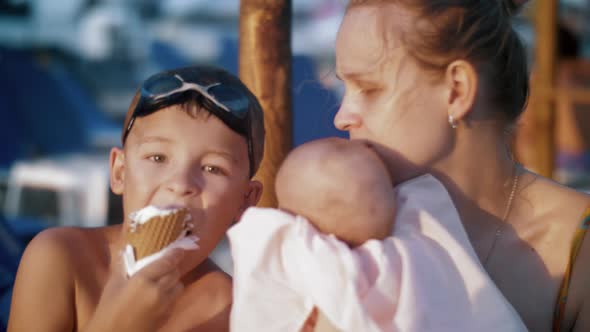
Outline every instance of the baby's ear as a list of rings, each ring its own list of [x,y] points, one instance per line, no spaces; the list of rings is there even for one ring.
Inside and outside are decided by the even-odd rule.
[[[115,194],[120,195],[124,192],[124,188],[125,168],[124,151],[121,149],[115,147],[111,149],[109,161],[110,169],[110,185],[111,189]]]
[[[255,206],[261,198],[263,187],[262,183],[256,180],[253,180],[248,183],[248,187],[241,206],[239,212],[238,216],[236,217],[236,221],[238,221],[245,210],[250,207]]]

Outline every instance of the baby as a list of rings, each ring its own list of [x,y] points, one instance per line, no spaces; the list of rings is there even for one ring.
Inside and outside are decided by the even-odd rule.
[[[234,265],[233,303],[230,318],[231,331],[290,331],[297,332],[320,331],[412,331],[505,331],[518,332],[526,330],[518,315],[496,287],[480,264],[466,234],[449,194],[440,182],[428,174],[403,182],[394,188],[391,173],[368,142],[330,138],[304,144],[290,153],[280,168],[275,183],[279,209],[249,208],[237,224],[228,231]]]
[[[276,178],[276,193],[280,209],[304,217],[322,233],[334,235],[340,240],[354,248],[370,239],[384,239],[391,234],[396,211],[395,194],[390,175],[386,168],[369,143],[361,141],[353,141],[337,138],[329,138],[310,142],[295,149],[290,153],[280,168]]]

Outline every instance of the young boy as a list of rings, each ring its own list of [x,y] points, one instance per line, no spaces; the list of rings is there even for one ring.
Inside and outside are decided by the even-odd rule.
[[[70,228],[54,228],[41,233],[29,245],[21,261],[15,284],[8,331],[228,331],[231,299],[231,278],[220,270],[208,257],[231,224],[238,219],[244,210],[258,201],[261,191],[261,183],[251,180],[262,159],[264,140],[263,114],[257,99],[236,77],[222,70],[209,67],[189,67],[156,74],[145,81],[132,101],[124,123],[122,138],[123,148],[112,148],[110,158],[111,188],[114,193],[122,195],[125,218],[121,225],[92,229]],[[129,226],[129,214],[149,205],[162,206],[180,206],[189,210],[194,226],[192,233],[200,239],[197,250],[174,249],[127,279],[121,257],[125,241],[122,236]]]
[[[395,174],[390,174],[369,143],[339,139],[323,139],[304,144],[291,152],[279,170],[276,181],[276,190],[280,209],[250,208],[228,232],[234,264],[234,300],[231,317],[231,329],[237,331],[295,332],[320,331],[416,331],[526,331],[523,323],[483,269],[467,237],[449,194],[433,176],[426,175],[404,182],[394,188]]]

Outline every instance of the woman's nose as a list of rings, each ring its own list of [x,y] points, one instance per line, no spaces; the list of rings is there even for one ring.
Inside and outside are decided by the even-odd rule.
[[[343,103],[337,113],[334,119],[334,124],[337,129],[344,131],[349,131],[353,129],[359,128],[362,124],[362,119],[358,113],[352,112],[350,108],[344,103]]]

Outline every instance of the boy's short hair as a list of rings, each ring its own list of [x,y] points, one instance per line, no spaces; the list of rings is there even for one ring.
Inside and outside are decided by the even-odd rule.
[[[254,175],[258,169],[263,158],[265,135],[263,110],[256,96],[237,77],[223,69],[211,66],[191,66],[166,71],[155,74],[145,80],[135,94],[125,117],[121,139],[123,145],[136,117],[140,117],[173,105],[189,106],[194,105],[207,111],[221,120],[231,129],[245,137],[251,150],[249,154],[251,170],[249,175]],[[146,83],[158,77],[181,77],[184,83],[194,83],[204,86],[212,86],[217,85],[230,87],[248,99],[248,108],[246,117],[242,119],[222,117],[225,111],[219,111],[219,107],[202,94],[192,89],[172,95],[170,102],[164,102],[159,106],[153,107],[148,114],[136,114],[142,110],[141,102],[142,92]],[[235,125],[245,126],[247,133],[240,132]]]

